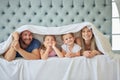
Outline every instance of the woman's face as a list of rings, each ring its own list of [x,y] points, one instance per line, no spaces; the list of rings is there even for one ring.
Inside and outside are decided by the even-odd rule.
[[[31,42],[33,38],[33,36],[31,32],[27,30],[26,30],[22,32],[20,37],[21,37],[22,42],[26,45],[29,45]]]
[[[53,42],[55,42],[55,40],[54,36],[49,36],[49,35],[45,37],[44,44],[46,46],[52,46]]]
[[[93,35],[92,30],[87,27],[85,27],[84,29],[83,27],[81,34],[82,32],[82,38],[87,41],[91,40]]]
[[[74,40],[75,40],[74,36],[71,34],[67,34],[63,35],[63,42],[68,45],[70,45],[74,44]]]

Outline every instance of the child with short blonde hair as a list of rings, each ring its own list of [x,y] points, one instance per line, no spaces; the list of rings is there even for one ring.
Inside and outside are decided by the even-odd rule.
[[[75,38],[73,33],[66,33],[68,34],[63,34],[61,37],[63,41],[64,44],[61,46],[63,55],[66,57],[71,57],[69,58],[74,57],[80,56],[80,52],[81,48],[78,44],[75,43]]]

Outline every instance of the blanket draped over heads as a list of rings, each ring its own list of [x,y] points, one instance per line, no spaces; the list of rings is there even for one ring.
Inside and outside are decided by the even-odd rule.
[[[24,30],[28,30],[32,32],[33,34],[48,35],[59,35],[69,33],[73,32],[72,33],[78,32],[83,28],[86,26],[92,28],[93,34],[94,34],[96,43],[99,50],[104,54],[109,56],[110,57],[115,57],[115,53],[114,55],[111,48],[111,45],[108,39],[91,23],[89,22],[84,22],[82,23],[72,24],[63,26],[55,27],[47,27],[43,26],[29,25],[24,25],[15,30],[16,31],[19,33],[23,32]],[[0,54],[3,54],[9,47],[12,41],[12,33],[5,42],[0,43]],[[118,58],[118,55],[117,56]]]

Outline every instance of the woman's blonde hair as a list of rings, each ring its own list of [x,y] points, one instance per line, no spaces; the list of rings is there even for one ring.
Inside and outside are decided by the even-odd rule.
[[[92,33],[91,45],[90,46],[90,50],[96,50],[97,48],[94,35]],[[86,50],[84,38],[83,40],[82,36],[82,30],[86,27],[88,26],[86,26],[80,31],[80,35],[81,43],[82,51],[85,51]],[[92,30],[92,29],[91,28],[91,30]]]

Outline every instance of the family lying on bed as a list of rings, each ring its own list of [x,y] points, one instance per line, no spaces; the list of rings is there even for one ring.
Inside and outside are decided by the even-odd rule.
[[[80,36],[82,37],[77,37],[77,39],[74,35],[74,33],[70,33],[64,34],[61,35],[61,38],[64,44],[61,45],[61,49],[63,50],[58,50],[60,49],[56,47],[56,43],[57,43],[56,39],[54,35],[45,35],[43,39],[43,44],[38,40],[34,38],[33,37],[32,32],[31,32],[28,30],[26,30],[19,34],[20,33],[15,32],[12,34],[13,40],[11,44],[11,45],[7,51],[3,54],[5,59],[9,61],[13,60],[17,57],[23,57],[23,58],[28,60],[43,59],[45,60],[49,58],[47,57],[52,57],[57,56],[61,58],[63,57],[67,57],[71,58],[73,57],[84,56],[88,58],[91,58],[97,55],[102,54],[98,49],[96,45],[94,36],[92,30],[93,29],[86,26],[80,31]]]

